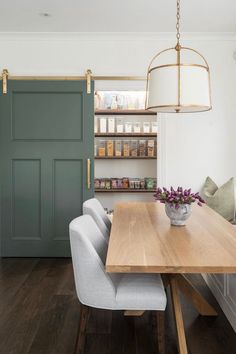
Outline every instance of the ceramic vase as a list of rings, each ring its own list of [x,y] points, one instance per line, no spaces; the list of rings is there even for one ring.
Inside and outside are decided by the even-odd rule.
[[[165,209],[166,213],[170,220],[171,224],[172,225],[179,226],[183,226],[185,225],[185,221],[190,217],[191,213],[191,205],[189,204],[180,204],[179,208],[177,209],[176,210],[175,206],[171,206],[171,204],[167,203],[165,205]]]

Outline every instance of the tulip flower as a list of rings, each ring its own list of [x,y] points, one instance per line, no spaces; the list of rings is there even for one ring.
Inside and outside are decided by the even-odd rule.
[[[175,207],[175,209],[179,209],[180,205],[183,204],[191,204],[197,201],[198,206],[202,206],[205,202],[199,194],[199,192],[195,193],[191,193],[191,188],[187,189],[182,189],[184,188],[179,186],[176,191],[171,185],[170,189],[169,191],[166,187],[160,188],[159,186],[154,194],[154,196],[155,200],[165,204],[166,203],[170,204],[171,207]]]

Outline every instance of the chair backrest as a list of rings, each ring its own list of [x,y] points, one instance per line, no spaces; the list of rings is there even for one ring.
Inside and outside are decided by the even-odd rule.
[[[72,221],[69,226],[70,236],[70,241],[74,274],[77,294],[78,297],[81,302],[86,305],[98,308],[112,308],[115,302],[116,290],[116,286],[119,276],[109,274],[105,272],[105,263],[108,245],[101,232],[93,219],[90,215],[85,215],[77,218]]]
[[[110,233],[111,226],[111,222],[106,213],[103,207],[99,201],[95,198],[93,198],[88,200],[83,203],[83,214],[85,215],[87,214],[91,216],[94,220],[102,233],[107,240],[108,240]]]

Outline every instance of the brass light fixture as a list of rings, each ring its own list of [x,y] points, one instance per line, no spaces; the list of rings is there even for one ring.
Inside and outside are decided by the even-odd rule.
[[[206,111],[211,109],[210,72],[208,64],[205,58],[197,51],[191,48],[181,46],[180,41],[180,0],[177,0],[177,16],[176,31],[177,43],[175,47],[166,49],[160,52],[154,56],[148,68],[147,77],[146,100],[146,109],[156,112],[177,113],[185,113]]]
[[[8,70],[7,69],[3,69],[2,74],[2,92],[4,95],[7,94],[7,82],[9,74]]]

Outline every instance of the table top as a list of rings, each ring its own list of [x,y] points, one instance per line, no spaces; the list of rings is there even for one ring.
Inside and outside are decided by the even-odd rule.
[[[169,219],[166,215],[164,205],[160,203],[127,202],[115,204],[113,220],[106,263],[106,271],[128,273],[136,272],[159,273],[236,273],[236,227],[232,225],[214,211],[207,206],[200,207],[196,205],[192,205],[192,214],[186,222],[186,226],[171,226]]]

